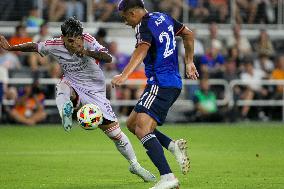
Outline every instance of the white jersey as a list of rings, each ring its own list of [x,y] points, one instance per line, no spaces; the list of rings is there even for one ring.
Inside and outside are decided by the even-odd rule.
[[[69,52],[65,47],[62,38],[56,38],[48,40],[38,43],[38,52],[42,55],[53,55],[58,61],[63,71],[64,79],[70,82],[69,84],[78,92],[87,93],[91,95],[98,93],[104,92],[106,91],[105,82],[105,78],[103,73],[99,66],[99,62],[93,58],[85,56],[86,57],[78,57],[77,55],[69,53]],[[84,48],[88,50],[101,51],[106,51],[108,50],[98,43],[94,37],[87,33],[83,33],[84,41]]]
[[[62,83],[66,83],[74,89],[78,95],[78,101],[74,105],[76,106],[80,104],[83,105],[91,103],[99,106],[104,116],[108,120],[113,121],[117,121],[116,115],[114,113],[110,105],[109,101],[106,97],[106,89],[105,78],[103,73],[99,66],[99,62],[91,57],[79,57],[74,54],[70,54],[68,50],[65,47],[62,38],[53,39],[38,43],[38,52],[42,55],[52,55],[56,57],[63,71],[64,76],[61,81],[57,85],[57,96],[65,91],[60,91],[60,87],[59,87]],[[88,50],[101,51],[107,52],[107,49],[98,43],[95,38],[90,35],[86,33],[87,34],[83,34],[84,40],[84,48]]]

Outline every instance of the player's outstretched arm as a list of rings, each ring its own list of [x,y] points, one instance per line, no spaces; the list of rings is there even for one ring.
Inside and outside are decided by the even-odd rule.
[[[106,52],[95,51],[89,50],[84,50],[84,54],[87,56],[91,57],[97,60],[102,61],[106,63],[108,63],[112,62],[112,56]]]
[[[5,37],[1,35],[0,38],[0,47],[6,50],[10,51],[14,51],[31,52],[37,52],[37,44],[35,43],[29,42],[31,43],[26,43],[18,45],[12,46],[9,44]]]
[[[192,79],[195,80],[199,77],[199,75],[193,61],[194,51],[194,36],[193,32],[186,27],[181,31],[182,32],[178,35],[182,37],[185,50],[185,55],[186,73],[187,77]]]
[[[119,86],[123,84],[125,84],[124,83],[132,72],[134,71],[137,66],[141,64],[146,56],[148,51],[150,47],[149,45],[142,43],[135,49],[135,50],[133,53],[129,63],[127,65],[121,74],[119,75],[114,76],[114,77],[111,82],[113,87]]]

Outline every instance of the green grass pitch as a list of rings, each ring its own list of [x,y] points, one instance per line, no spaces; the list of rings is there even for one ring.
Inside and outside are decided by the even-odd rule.
[[[61,126],[51,126],[27,127],[19,126],[0,127],[0,189],[147,189],[154,184],[144,183],[137,177],[129,173],[127,162],[116,150],[112,142],[100,131],[88,131],[75,127],[71,133],[64,132]],[[192,167],[191,172],[185,176],[180,173],[179,168],[171,154],[165,152],[172,169],[181,182],[181,189],[277,189],[284,188],[284,125],[279,123],[242,123],[236,124],[196,125],[192,124],[186,125],[167,125],[159,129],[174,138],[186,138],[190,144],[191,163]],[[144,149],[137,139],[124,128],[124,130],[131,140],[141,164],[158,176],[157,171],[148,158]]]

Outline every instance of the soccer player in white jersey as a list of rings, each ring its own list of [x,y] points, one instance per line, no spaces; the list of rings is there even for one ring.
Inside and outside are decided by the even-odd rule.
[[[63,126],[66,131],[70,131],[72,124],[72,117],[73,109],[78,106],[91,103],[97,105],[103,113],[104,119],[103,123],[99,127],[115,144],[119,152],[129,161],[130,165],[129,169],[131,173],[135,174],[141,177],[144,181],[148,182],[155,181],[155,176],[141,166],[138,162],[131,144],[128,138],[121,130],[116,117],[110,105],[109,101],[106,97],[106,88],[104,75],[99,66],[99,61],[107,62],[111,62],[112,58],[108,53],[106,48],[99,44],[94,37],[87,33],[83,33],[82,23],[74,18],[69,18],[61,25],[62,37],[48,40],[43,42],[35,43],[26,43],[14,46],[10,46],[5,37],[0,36],[0,47],[9,51],[36,52],[42,55],[53,55],[58,61],[63,71],[64,75],[60,82],[57,85],[56,103],[61,117]]]

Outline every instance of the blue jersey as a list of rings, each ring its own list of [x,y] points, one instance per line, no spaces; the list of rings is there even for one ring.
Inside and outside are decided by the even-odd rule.
[[[182,80],[179,72],[178,59],[178,54],[176,44],[175,36],[179,34],[183,30],[185,26],[171,17],[169,15],[157,12],[149,13],[145,15],[140,23],[135,28],[136,32],[136,36],[137,42],[136,47],[142,43],[148,44],[150,47],[148,51],[147,55],[144,60],[146,77],[148,78],[147,83],[151,85],[157,85],[161,87],[167,87],[182,88]]]

